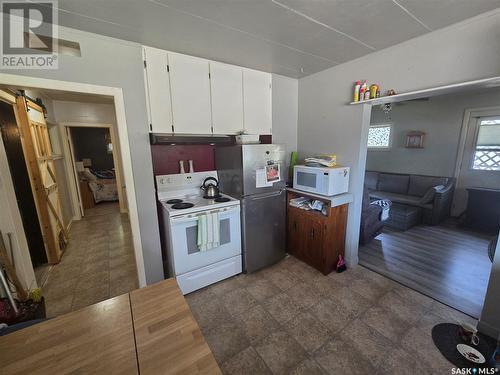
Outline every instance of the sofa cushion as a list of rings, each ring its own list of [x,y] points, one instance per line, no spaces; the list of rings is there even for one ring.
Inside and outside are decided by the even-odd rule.
[[[409,179],[409,175],[403,175],[391,174],[379,173],[378,185],[377,190],[387,192],[401,194],[407,194],[408,190]]]
[[[369,194],[371,199],[378,199],[376,200],[382,199],[389,200],[394,203],[405,205],[420,207],[429,209],[433,209],[432,203],[421,203],[421,197],[411,196],[404,194],[392,193],[381,191],[373,191]]]
[[[443,177],[420,176],[418,175],[410,175],[409,182],[408,194],[410,195],[422,197],[428,192],[430,188],[439,185],[446,185],[449,178]]]
[[[366,171],[365,174],[365,178],[364,185],[370,190],[377,190],[377,189],[379,174],[378,172],[368,171]]]

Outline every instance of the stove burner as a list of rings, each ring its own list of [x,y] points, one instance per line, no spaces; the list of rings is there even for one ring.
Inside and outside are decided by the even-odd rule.
[[[219,203],[226,202],[230,201],[230,198],[224,197],[218,197],[214,199],[214,201]]]
[[[166,203],[169,204],[175,204],[184,202],[180,199],[169,199],[171,200],[167,200]]]
[[[194,205],[193,203],[183,202],[181,203],[176,203],[171,206],[171,208],[176,209],[185,209],[193,207]]]
[[[218,195],[212,197],[208,196],[204,195],[206,196],[203,196],[203,198],[208,199],[218,199],[222,197],[219,193]]]

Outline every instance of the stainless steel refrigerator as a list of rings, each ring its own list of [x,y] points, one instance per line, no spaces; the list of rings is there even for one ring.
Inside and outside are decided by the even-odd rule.
[[[241,211],[243,266],[244,271],[251,273],[275,263],[285,256],[286,236],[286,180],[285,146],[277,144],[246,144],[248,145],[222,146],[216,148],[216,168],[218,172],[221,191],[241,200]],[[279,164],[279,171],[280,181],[269,184],[264,182],[266,166],[272,167]]]

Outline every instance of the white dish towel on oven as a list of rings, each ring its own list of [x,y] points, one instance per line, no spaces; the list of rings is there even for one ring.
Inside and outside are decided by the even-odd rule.
[[[217,212],[213,213],[203,214],[198,217],[198,224],[197,245],[200,251],[204,251],[220,246],[220,233],[219,216]]]

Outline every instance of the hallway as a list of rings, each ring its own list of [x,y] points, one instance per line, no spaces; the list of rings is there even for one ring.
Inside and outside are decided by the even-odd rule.
[[[44,297],[45,295],[47,316],[52,317],[72,311],[127,292],[138,287],[137,274],[134,255],[131,230],[128,216],[119,212],[119,203],[101,203],[90,209],[86,210],[83,220],[73,222],[70,232],[70,240],[60,263],[51,267],[46,281],[42,287]]]

